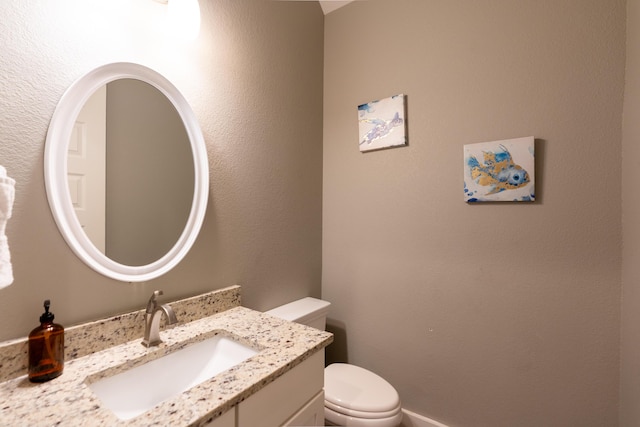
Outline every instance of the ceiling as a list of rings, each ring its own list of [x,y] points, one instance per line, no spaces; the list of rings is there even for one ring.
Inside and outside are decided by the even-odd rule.
[[[341,0],[320,0],[319,2],[325,15],[349,3],[354,0],[345,1]]]

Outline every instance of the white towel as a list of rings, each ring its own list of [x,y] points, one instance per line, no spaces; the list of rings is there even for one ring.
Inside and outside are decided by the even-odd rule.
[[[13,283],[13,274],[8,243],[7,237],[5,234],[6,225],[12,214],[12,210],[15,194],[15,180],[7,176],[5,167],[0,166],[0,289],[8,286]]]

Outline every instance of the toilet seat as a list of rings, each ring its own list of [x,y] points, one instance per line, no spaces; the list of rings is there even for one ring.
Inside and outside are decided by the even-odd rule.
[[[403,417],[401,410],[394,416],[385,418],[369,419],[353,417],[338,413],[325,406],[324,411],[325,420],[330,425],[356,427],[396,427],[401,424]]]
[[[333,417],[341,426],[345,419],[358,419],[364,422],[380,420],[382,425],[393,425],[389,422],[401,417],[401,406],[398,393],[388,382],[379,376],[363,368],[349,364],[335,363],[325,368],[325,417],[334,423]]]
[[[393,410],[381,412],[366,412],[354,410],[342,407],[331,402],[325,399],[325,408],[328,408],[335,412],[348,416],[366,419],[371,419],[386,418],[395,416],[395,415],[402,410],[400,404],[395,408]]]

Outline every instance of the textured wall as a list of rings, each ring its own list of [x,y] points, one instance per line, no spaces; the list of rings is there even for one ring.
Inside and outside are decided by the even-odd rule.
[[[637,183],[640,179],[640,173],[637,160],[640,155],[640,0],[627,0],[627,51],[622,150],[623,155],[622,202],[623,249],[622,290],[622,305],[620,399],[620,427],[634,427],[640,425],[640,349],[640,272],[638,268],[638,260],[640,256],[640,199],[637,193]]]
[[[25,336],[37,323],[44,298],[50,298],[55,316],[64,326],[143,307],[153,289],[163,289],[167,301],[235,284],[243,284],[243,302],[248,306],[263,310],[299,297],[320,293],[321,243],[323,14],[318,3],[257,0],[202,1],[202,30],[198,40],[188,43],[170,39],[162,23],[165,6],[151,0],[36,0],[32,1],[4,0],[0,4],[0,162],[17,181],[14,214],[7,227],[14,269],[14,284],[0,292],[0,340]],[[175,270],[152,282],[135,284],[119,283],[93,272],[74,256],[58,231],[48,207],[43,179],[43,154],[47,128],[56,105],[66,88],[77,78],[96,66],[115,61],[135,61],[161,72],[181,90],[194,109],[207,143],[211,180],[210,199],[203,229],[191,252]]]
[[[625,2],[621,0],[475,0],[373,0],[351,3],[325,17],[323,297],[333,302],[331,321],[340,334],[332,355],[377,371],[397,387],[406,408],[454,426],[617,426],[621,263],[621,126],[625,57]],[[528,136],[536,136],[536,203],[467,205],[463,201],[463,144]],[[357,104],[400,93],[408,94],[409,147],[363,154],[358,151]]]

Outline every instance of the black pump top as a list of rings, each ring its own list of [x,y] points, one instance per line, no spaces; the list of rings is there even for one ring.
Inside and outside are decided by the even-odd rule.
[[[54,318],[54,314],[49,312],[50,302],[50,300],[45,300],[44,303],[45,313],[43,313],[40,317],[40,322],[43,323],[49,323],[53,322]]]

